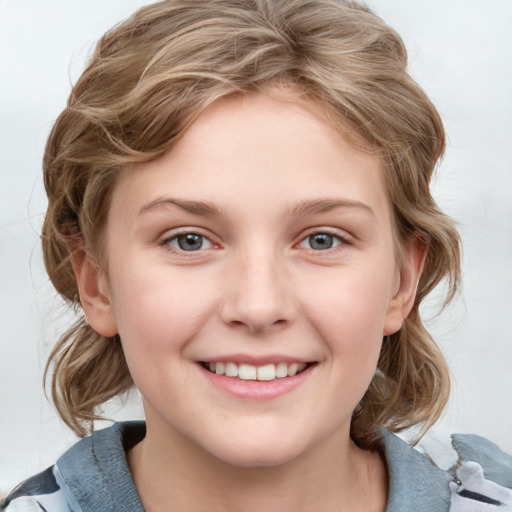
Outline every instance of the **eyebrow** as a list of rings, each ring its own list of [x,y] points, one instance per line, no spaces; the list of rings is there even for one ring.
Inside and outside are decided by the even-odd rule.
[[[328,198],[322,199],[304,200],[299,202],[292,209],[288,208],[285,212],[290,213],[294,216],[299,216],[309,214],[315,214],[328,212],[337,209],[350,209],[352,208],[361,209],[375,216],[374,211],[366,204],[362,202],[348,199]],[[222,212],[213,203],[201,201],[186,200],[166,197],[161,197],[153,200],[142,206],[138,212],[138,216],[142,215],[150,211],[161,209],[170,206],[175,206],[194,215],[205,216],[222,216]]]
[[[318,199],[301,201],[290,211],[294,216],[298,216],[308,214],[325,213],[337,209],[353,209],[351,208],[361,209],[369,213],[375,217],[375,213],[370,206],[362,202],[354,200],[333,198],[327,198],[325,199]]]
[[[170,206],[175,206],[181,208],[181,209],[193,214],[203,216],[219,216],[221,213],[217,207],[211,203],[200,201],[185,200],[172,198],[157,198],[142,206],[138,213],[139,216],[150,211],[156,210]]]

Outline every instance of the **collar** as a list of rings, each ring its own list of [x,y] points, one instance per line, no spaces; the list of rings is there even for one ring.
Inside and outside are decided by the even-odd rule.
[[[144,438],[146,432],[145,421],[115,423],[112,427],[97,431],[92,435],[79,441],[58,460],[56,465],[65,484],[62,488],[71,504],[76,503],[79,507],[75,512],[114,512],[122,510],[133,512],[144,512],[127,463],[125,453]]]
[[[448,511],[450,506],[450,497],[449,482],[453,480],[451,475],[433,464],[430,460],[421,453],[410,446],[396,435],[385,429],[380,429],[382,436],[381,444],[388,469],[390,482],[388,502],[385,512],[441,512]]]
[[[121,510],[129,510],[133,512],[144,512],[126,461],[125,452],[144,438],[146,431],[144,421],[116,423],[111,427],[96,432],[91,436],[78,442],[57,461],[57,467],[65,484],[63,489],[70,499],[71,503],[75,502],[80,508],[75,512],[113,512]],[[440,512],[449,510],[450,494],[448,483],[452,480],[450,474],[433,465],[424,455],[387,430],[381,429],[382,438],[381,445],[388,469],[390,482],[389,497],[386,512]]]

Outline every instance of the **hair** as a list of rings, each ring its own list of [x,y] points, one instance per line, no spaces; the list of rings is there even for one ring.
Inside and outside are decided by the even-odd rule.
[[[171,148],[206,107],[224,97],[268,91],[274,85],[292,88],[303,100],[317,104],[332,124],[343,130],[353,144],[380,156],[384,163],[386,183],[394,218],[398,253],[411,242],[429,247],[412,311],[398,332],[384,339],[375,377],[352,416],[351,436],[360,447],[375,449],[378,425],[397,431],[420,424],[425,432],[440,416],[448,400],[450,382],[445,359],[420,319],[419,303],[442,279],[447,279],[446,303],[454,297],[460,281],[460,240],[453,221],[440,211],[428,190],[433,171],[446,146],[441,117],[422,90],[407,73],[407,53],[400,36],[367,8],[349,0],[169,0],[144,7],[102,37],[49,135],[44,158],[44,181],[49,202],[42,233],[44,260],[50,279],[58,292],[79,314],[79,319],[59,340],[49,356],[44,380],[53,366],[51,394],[63,421],[81,437],[91,432],[101,404],[133,386],[118,335],[106,339],[88,325],[81,311],[79,292],[72,264],[73,252],[81,248],[101,261],[102,239],[111,195],[120,172],[137,164],[155,159]]]

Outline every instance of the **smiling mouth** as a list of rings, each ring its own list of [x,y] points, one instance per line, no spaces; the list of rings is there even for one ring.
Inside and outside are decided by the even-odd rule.
[[[222,375],[231,378],[243,380],[262,381],[270,381],[294,376],[299,374],[317,362],[305,363],[287,363],[283,362],[275,364],[268,364],[260,366],[256,366],[248,364],[239,364],[232,362],[200,362],[201,366],[211,373],[218,375]]]

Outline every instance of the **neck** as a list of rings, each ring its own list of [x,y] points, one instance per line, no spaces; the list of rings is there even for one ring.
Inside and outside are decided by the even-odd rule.
[[[168,510],[171,503],[174,510],[193,510],[197,512],[217,512],[229,510],[241,510],[245,512],[294,510],[298,512],[335,511],[341,510],[382,512],[385,508],[387,489],[387,477],[385,465],[378,454],[359,449],[347,436],[334,436],[290,461],[275,466],[255,467],[240,467],[225,462],[206,452],[175,432],[167,433],[164,440],[149,429],[146,439],[134,447],[128,454],[128,463],[146,512],[158,512]]]

